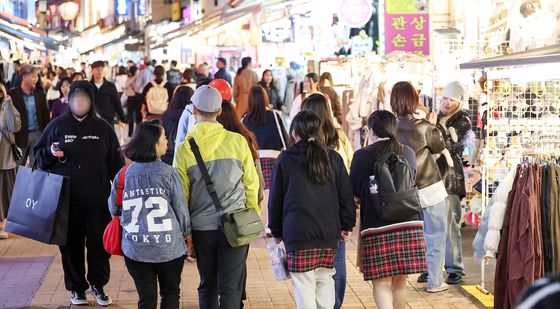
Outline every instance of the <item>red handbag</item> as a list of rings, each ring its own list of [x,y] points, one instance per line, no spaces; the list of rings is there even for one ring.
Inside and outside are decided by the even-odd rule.
[[[121,245],[122,237],[122,228],[120,222],[119,216],[113,216],[112,220],[107,226],[104,232],[103,237],[103,244],[106,251],[112,255],[117,255],[124,256]],[[122,199],[124,187],[125,178],[125,174],[128,166],[124,166],[121,170],[118,180],[117,185],[117,194],[115,202],[116,206],[122,207]]]

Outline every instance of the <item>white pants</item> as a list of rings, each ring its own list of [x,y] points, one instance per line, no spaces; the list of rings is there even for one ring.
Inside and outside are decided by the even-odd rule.
[[[335,269],[323,268],[316,268],[318,269],[303,273],[291,273],[292,284],[297,308],[300,309],[332,309],[335,304],[335,288],[334,281],[332,277],[335,273]]]

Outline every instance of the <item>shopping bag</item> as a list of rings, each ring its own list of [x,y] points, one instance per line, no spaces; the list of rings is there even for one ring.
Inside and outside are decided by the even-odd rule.
[[[290,274],[288,270],[287,259],[284,247],[280,244],[273,242],[268,242],[267,246],[269,253],[270,264],[274,275],[275,279],[281,281],[290,279]]]
[[[68,230],[69,210],[69,178],[39,170],[34,169],[23,166],[19,166],[8,214],[5,231],[44,243],[62,246],[66,244]]]
[[[103,235],[103,242],[104,248],[109,254],[113,255],[117,255],[124,256],[121,243],[122,241],[122,229],[119,216],[113,216],[113,218],[106,228]],[[122,207],[122,201],[124,186],[126,172],[128,165],[125,165],[121,170],[118,178],[117,187],[117,194],[115,202],[116,206]]]

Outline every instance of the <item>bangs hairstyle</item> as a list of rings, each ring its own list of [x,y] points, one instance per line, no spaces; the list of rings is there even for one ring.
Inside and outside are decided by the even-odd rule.
[[[251,122],[256,125],[262,125],[266,123],[267,117],[267,109],[269,105],[269,100],[268,95],[265,89],[259,85],[257,85],[252,87],[249,94],[248,103],[248,108],[247,119]]]
[[[159,140],[164,133],[164,129],[159,119],[153,119],[155,120],[141,122],[133,134],[131,139],[128,144],[124,146],[123,151],[124,156],[135,162],[152,162],[157,160],[156,145]]]
[[[340,145],[338,132],[333,122],[333,114],[327,102],[326,98],[323,94],[319,93],[314,93],[306,98],[302,103],[302,110],[310,111],[318,115],[321,121],[321,127],[320,131],[319,136],[322,142],[328,147],[334,149],[338,149],[339,145]]]
[[[398,116],[402,116],[409,115],[414,113],[419,103],[419,97],[417,91],[411,83],[404,81],[402,81],[395,84],[391,90],[390,101],[390,105],[394,113]]]
[[[69,88],[72,83],[72,78],[68,77],[64,77],[57,83],[56,87],[59,91],[61,99],[63,96],[61,88],[62,86],[65,82],[68,83]],[[80,73],[79,73],[80,75],[82,74]],[[74,74],[76,74],[75,72]]]
[[[293,119],[290,131],[292,136],[294,132],[306,144],[305,149],[305,155],[307,160],[308,170],[307,176],[310,181],[315,184],[324,185],[328,183],[330,178],[331,170],[330,162],[327,148],[319,139],[321,127],[321,120],[318,115],[311,111],[305,111],[305,110],[298,113]],[[309,142],[310,138],[316,139]]]

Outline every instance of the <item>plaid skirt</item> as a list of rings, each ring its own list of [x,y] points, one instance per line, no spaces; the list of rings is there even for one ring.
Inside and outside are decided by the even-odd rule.
[[[270,189],[271,185],[271,180],[273,168],[275,163],[276,159],[272,158],[260,158],[261,166],[263,174],[265,185],[265,190]]]
[[[333,248],[315,248],[311,249],[306,249],[293,252],[288,252],[287,255],[288,270],[291,272],[301,273],[306,272],[320,268],[334,268],[334,261],[337,249]]]
[[[422,221],[410,221],[377,228],[368,229],[361,232],[362,242],[362,259],[364,280],[373,280],[392,276],[413,274],[420,273],[427,271],[424,234]]]

